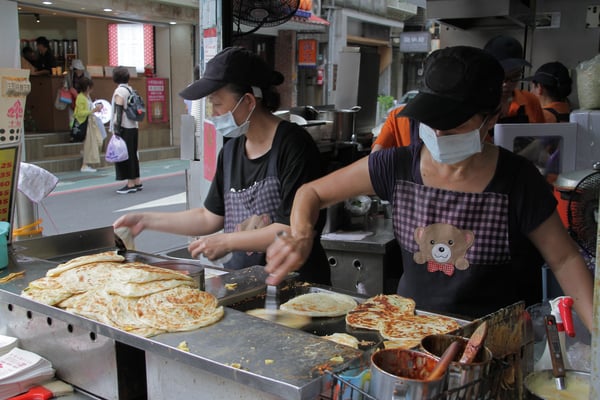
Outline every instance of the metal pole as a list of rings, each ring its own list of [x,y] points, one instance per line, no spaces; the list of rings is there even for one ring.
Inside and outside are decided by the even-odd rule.
[[[598,225],[596,251],[595,268],[595,278],[593,302],[593,312],[592,329],[591,333],[592,337],[591,343],[592,347],[591,356],[591,387],[589,399],[592,400],[600,399],[600,327],[598,322],[600,321],[600,263],[598,260],[600,244],[600,220]]]

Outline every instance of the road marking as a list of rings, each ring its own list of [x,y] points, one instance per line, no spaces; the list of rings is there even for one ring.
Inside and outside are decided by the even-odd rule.
[[[186,191],[181,193],[177,194],[158,199],[151,201],[139,204],[129,207],[113,211],[116,212],[123,212],[149,208],[166,206],[178,204],[186,204]]]

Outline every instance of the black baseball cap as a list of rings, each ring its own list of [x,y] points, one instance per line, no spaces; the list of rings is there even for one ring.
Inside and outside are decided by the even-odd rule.
[[[284,79],[283,75],[279,72],[275,71],[260,57],[247,49],[240,47],[229,47],[224,49],[207,62],[205,70],[201,78],[188,86],[178,94],[186,100],[194,100],[202,98],[231,83],[243,86],[254,86],[262,89],[281,84]]]
[[[572,81],[569,71],[561,62],[550,62],[545,64],[544,64],[537,69],[534,75],[524,78],[527,81],[533,81],[549,87],[571,87]]]
[[[516,39],[512,37],[504,35],[498,35],[488,41],[484,48],[484,50],[492,54],[500,63],[506,72],[509,72],[527,66],[531,67],[531,64],[523,58],[523,48],[520,42]]]
[[[478,48],[466,46],[454,46],[435,51],[426,58],[424,65],[423,89],[396,115],[412,118],[435,129],[446,130],[458,127],[478,112],[491,112],[497,109],[500,102],[504,72],[498,61],[488,53]]]

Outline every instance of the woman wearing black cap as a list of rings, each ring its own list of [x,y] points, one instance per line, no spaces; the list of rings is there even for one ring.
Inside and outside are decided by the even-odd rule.
[[[571,107],[567,98],[572,90],[572,81],[568,70],[561,62],[550,62],[539,67],[533,76],[527,77],[524,81],[531,81],[530,90],[539,100],[543,110],[545,121],[548,123],[569,122]],[[536,139],[518,153],[536,163],[546,176],[549,181],[554,181],[559,173],[560,159],[559,139],[551,138]]]
[[[577,314],[591,329],[593,284],[591,274],[556,212],[556,201],[547,183],[532,164],[513,153],[485,141],[485,137],[498,118],[504,72],[499,62],[484,50],[458,45],[433,52],[424,62],[424,86],[399,114],[419,121],[419,140],[406,147],[381,150],[325,177],[305,185],[298,190],[291,215],[291,235],[274,241],[267,253],[268,284],[276,284],[305,259],[319,209],[357,195],[376,195],[392,204],[394,233],[402,251],[404,270],[397,289],[397,294],[415,299],[418,309],[475,317],[484,315],[521,300],[532,305],[542,300],[541,267],[545,258],[567,295],[574,297]]]
[[[541,106],[537,98],[529,92],[517,89],[518,84],[522,80],[523,68],[526,66],[531,67],[531,64],[523,58],[523,48],[520,42],[516,39],[510,36],[504,35],[498,35],[487,42],[484,49],[498,60],[504,69],[504,74],[502,100],[502,111],[497,123],[541,123],[545,122]]]
[[[572,80],[570,76],[569,71],[562,63],[556,61],[544,64],[537,69],[534,75],[523,79],[531,82],[530,91],[538,97],[544,111],[544,115],[546,122],[552,123],[561,122],[569,122],[569,115],[571,111],[571,107],[568,101],[568,97],[571,93],[572,89]]]
[[[218,134],[228,139],[218,157],[216,172],[203,208],[174,213],[146,213],[125,215],[115,222],[114,227],[128,226],[134,236],[146,229],[200,237],[188,246],[192,257],[204,256],[212,260],[222,259],[231,252],[231,258],[224,264],[227,268],[238,269],[255,265],[265,265],[265,250],[278,233],[289,231],[289,216],[295,192],[303,183],[323,176],[319,151],[311,136],[297,125],[276,117],[272,112],[279,108],[280,98],[274,87],[283,82],[283,75],[273,70],[258,56],[240,47],[231,47],[223,50],[207,63],[203,76],[180,93],[184,99],[193,100],[207,97],[212,106],[213,117],[209,119]],[[330,285],[329,265],[320,242],[320,235],[312,236],[306,264],[299,270],[301,280]],[[322,213],[316,229],[320,230],[325,223]],[[225,233],[213,234],[223,229]]]

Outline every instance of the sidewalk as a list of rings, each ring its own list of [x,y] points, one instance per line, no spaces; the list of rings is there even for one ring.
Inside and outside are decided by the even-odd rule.
[[[57,173],[53,174],[59,178],[59,182],[55,189],[49,196],[82,190],[91,187],[99,187],[122,186],[124,181],[116,181],[114,165],[103,168],[98,168],[97,172],[87,172],[73,171]],[[150,180],[156,177],[172,176],[184,174],[189,165],[189,161],[177,159],[164,159],[162,160],[140,162],[140,173],[142,181]]]

